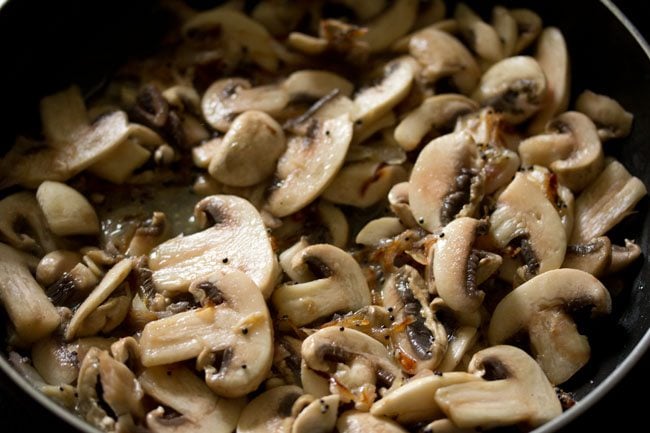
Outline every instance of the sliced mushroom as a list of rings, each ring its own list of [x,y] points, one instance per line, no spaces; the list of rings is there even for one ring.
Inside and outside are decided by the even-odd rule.
[[[409,182],[402,182],[394,185],[388,193],[388,199],[392,212],[398,217],[400,221],[405,227],[412,228],[416,227],[417,223],[410,209],[409,198]]]
[[[159,433],[203,432],[224,433],[230,433],[235,429],[239,416],[245,405],[245,398],[229,399],[216,396],[192,371],[184,367],[176,365],[153,367],[147,368],[137,377],[145,393],[164,406],[159,406],[147,414],[146,419],[147,426],[152,432]],[[164,407],[173,409],[167,411]]]
[[[328,40],[309,35],[299,32],[291,32],[287,39],[287,44],[292,48],[302,53],[309,55],[319,55],[325,53],[329,47],[329,43]]]
[[[414,29],[420,29],[443,21],[446,15],[447,9],[444,0],[434,0],[428,1],[428,5],[419,4],[420,6],[414,27]]]
[[[349,81],[341,76],[325,70],[302,70],[293,73],[284,81],[283,85],[289,96],[290,100],[301,100],[305,99],[312,100],[317,100],[331,93],[332,91],[337,90],[337,94],[350,97],[355,86]]]
[[[260,1],[253,9],[250,14],[253,19],[263,25],[273,36],[277,37],[284,36],[298,25],[305,13],[307,8],[302,4],[296,5],[287,0],[268,0],[266,1]]]
[[[271,367],[273,351],[271,319],[263,297],[252,280],[240,271],[230,268],[224,268],[205,277],[196,279],[189,289],[202,304],[201,308],[180,313],[148,323],[144,328],[140,341],[142,352],[142,364],[147,367],[168,364],[198,357],[205,374],[206,383],[217,394],[226,397],[240,397],[256,389],[265,378]]]
[[[477,327],[472,325],[461,325],[454,329],[449,338],[450,339],[447,350],[443,359],[437,369],[442,372],[446,372],[459,369],[459,366],[464,362],[466,357],[474,350],[480,336]]]
[[[452,421],[447,418],[444,418],[433,421],[425,426],[421,429],[422,433],[480,433],[481,429],[467,428],[461,428],[455,425]]]
[[[490,217],[490,234],[499,248],[504,248],[515,243],[519,250],[519,254],[525,263],[517,271],[518,276],[522,281],[550,270],[559,268],[564,260],[567,243],[566,233],[560,217],[554,206],[549,200],[544,192],[523,173],[517,173],[514,179],[498,197],[495,210]]]
[[[392,43],[409,32],[416,20],[418,8],[418,0],[397,0],[389,5],[387,9],[367,24],[366,23],[367,31],[360,39],[367,43],[371,52],[378,52],[390,47]]]
[[[592,317],[608,314],[611,310],[611,298],[606,288],[592,275],[576,269],[556,269],[539,275],[518,287],[503,298],[497,306],[492,316],[488,331],[489,342],[494,345],[504,343],[519,333],[528,332],[533,353],[552,384],[562,384],[589,361],[590,351],[587,339],[579,333],[570,315],[574,310],[581,309],[590,313]]]
[[[553,387],[535,361],[524,351],[513,346],[499,345],[476,352],[469,364],[468,372],[479,376],[487,380],[473,381],[447,386],[436,391],[435,400],[452,422],[460,428],[468,428],[479,427],[483,429],[516,424],[522,424],[534,428],[562,414],[562,407]]]
[[[456,6],[453,17],[457,20],[460,30],[468,44],[478,56],[491,64],[500,61],[504,56],[504,51],[501,40],[494,27],[483,21],[480,16],[465,4],[461,2]]]
[[[92,347],[86,354],[80,367],[77,385],[78,401],[76,408],[85,419],[95,426],[107,431],[121,431],[130,429],[134,427],[134,419],[141,419],[144,415],[144,408],[142,403],[143,393],[140,384],[128,367],[112,358],[107,351]]]
[[[285,88],[279,85],[268,85],[256,87],[252,87],[250,82],[241,78],[226,78],[215,82],[206,90],[201,103],[203,115],[208,123],[218,131],[227,132],[237,115],[246,111],[253,110],[262,111],[271,115],[279,113],[289,102],[289,97]]]
[[[406,430],[393,421],[382,417],[378,417],[366,412],[354,410],[350,410],[341,414],[336,424],[337,431],[340,433],[361,433],[370,431],[380,433],[406,433]]]
[[[308,134],[304,136],[294,136],[288,139],[287,150],[279,159],[275,176],[276,180],[268,196],[267,209],[274,215],[280,217],[286,216],[303,208],[310,203],[325,190],[343,163],[352,138],[353,128],[349,116],[345,114],[338,117],[321,121],[314,119],[310,124]]]
[[[514,54],[522,53],[540,34],[543,26],[542,21],[538,14],[529,9],[520,8],[510,10],[510,14],[516,20],[519,35],[514,50]]]
[[[632,241],[625,239],[625,246],[612,245],[611,257],[611,261],[607,269],[607,273],[616,273],[626,268],[641,256],[642,251],[639,245]]]
[[[349,233],[349,225],[346,216],[340,208],[325,200],[320,200],[316,210],[321,222],[328,232],[328,243],[330,243],[336,247],[343,249],[347,246]]]
[[[45,181],[38,188],[36,195],[37,200],[42,210],[48,225],[51,231],[58,236],[81,235],[93,235],[99,232],[99,221],[96,213],[92,206],[84,196],[73,188],[63,183],[50,181]]]
[[[442,132],[447,132],[452,130],[458,117],[478,109],[478,104],[474,101],[462,95],[450,94],[438,95],[427,98],[421,105],[407,115],[399,124],[396,128],[394,133],[395,139],[405,151],[411,151],[417,148],[423,138],[433,129],[434,134],[438,135]]]
[[[146,255],[150,253],[152,249],[164,241],[169,237],[171,230],[171,225],[164,213],[160,212],[154,211],[151,217],[143,221],[135,230],[135,232],[129,243],[128,247],[125,253],[128,256],[135,256]]]
[[[478,381],[482,380],[477,375],[461,372],[448,372],[440,374],[431,374],[412,378],[402,386],[388,393],[381,399],[375,402],[370,409],[370,413],[376,416],[384,416],[395,420],[401,424],[407,425],[442,418],[444,414],[434,398],[436,391],[450,385]]]
[[[30,271],[36,267],[39,260],[0,242],[0,300],[9,318],[21,340],[27,343],[33,342],[48,335],[56,329],[61,321],[56,309],[47,297],[42,288],[33,277]]]
[[[350,328],[331,326],[319,330],[306,338],[303,342],[301,353],[308,369],[331,376],[331,392],[340,396],[341,402],[345,403],[353,401],[357,409],[367,410],[379,394],[381,388],[389,388],[393,386],[399,386],[403,379],[401,370],[391,359],[387,350],[383,344],[365,334]]]
[[[477,310],[481,304],[485,294],[478,287],[485,279],[501,265],[501,256],[477,249],[474,245],[478,237],[487,233],[488,227],[486,221],[463,217],[454,220],[445,227],[434,247],[433,272],[437,293],[451,309],[465,312]],[[478,271],[481,261],[490,263],[489,269],[483,266],[483,280],[479,279]]]
[[[648,193],[643,182],[630,174],[622,164],[616,161],[609,161],[604,169],[594,181],[585,188],[576,200],[575,209],[575,220],[571,243],[584,243],[594,238],[605,234],[631,212],[641,198]]]
[[[256,111],[246,111],[235,119],[218,147],[211,160],[208,169],[210,175],[220,182],[227,185],[243,187],[254,185],[271,176],[275,170],[277,161],[286,148],[285,137],[281,127],[274,119],[264,112]]]
[[[465,46],[455,37],[435,28],[429,27],[414,34],[411,38],[409,44],[409,52],[423,67],[420,74],[425,81],[432,83],[449,76],[452,82],[462,94],[469,95],[474,89],[479,80],[481,74],[477,63]]]
[[[204,169],[208,168],[213,157],[217,151],[217,150],[221,148],[221,144],[223,140],[223,137],[215,137],[204,142],[199,145],[192,148],[192,159],[196,167]]]
[[[44,286],[47,287],[54,283],[66,273],[72,270],[77,264],[81,262],[82,256],[77,252],[65,250],[56,250],[47,254],[39,261],[35,275],[37,281]]]
[[[33,192],[24,191],[12,194],[0,200],[0,239],[15,248],[27,252],[41,256],[57,249],[57,240],[49,228],[45,217]]]
[[[196,14],[185,23],[182,30],[185,37],[189,39],[198,39],[203,38],[207,35],[219,34],[219,41],[229,57],[233,58],[233,63],[237,63],[243,54],[248,59],[262,68],[270,72],[276,71],[278,67],[278,59],[272,45],[273,38],[262,25],[238,11],[223,7],[220,7]]]
[[[391,61],[384,66],[382,71],[382,75],[376,84],[363,88],[357,92],[354,99],[357,109],[353,120],[358,123],[369,124],[376,121],[385,115],[396,105],[407,96],[412,84],[413,79],[418,68],[417,64],[413,58],[409,56],[403,56]]]
[[[31,355],[32,363],[38,372],[48,384],[55,385],[70,384],[76,380],[78,375],[79,359],[77,353],[56,337],[47,337],[38,341],[32,346]]]
[[[431,232],[448,223],[456,217],[473,215],[481,196],[481,177],[477,170],[480,166],[481,161],[478,157],[477,147],[469,134],[462,132],[445,135],[435,139],[426,145],[419,154],[412,171],[409,183],[409,202],[412,213],[419,225]]]
[[[328,395],[313,401],[306,406],[296,417],[290,433],[328,433],[333,431],[337,420],[339,401],[340,399],[338,395]]]
[[[237,433],[250,433],[275,432],[290,433],[295,417],[292,411],[297,402],[303,394],[303,390],[299,386],[287,385],[273,388],[261,394],[254,399],[245,407],[240,416],[237,426]]]
[[[405,228],[400,221],[399,218],[393,217],[383,217],[369,221],[360,231],[359,231],[355,239],[355,243],[367,246],[372,246],[380,244],[382,240],[391,238],[403,232]]]
[[[604,95],[597,94],[587,89],[579,95],[575,103],[576,110],[585,114],[595,123],[598,129],[598,135],[602,141],[614,138],[626,137],[631,131],[634,116],[623,108],[616,100]]]
[[[561,31],[554,27],[547,27],[540,35],[535,56],[546,77],[547,87],[546,97],[541,108],[528,127],[528,131],[532,133],[539,133],[544,130],[546,124],[558,114],[567,110],[569,101],[570,85],[570,69],[568,49]]]
[[[612,258],[612,245],[609,239],[605,236],[600,236],[587,243],[576,245],[568,245],[564,261],[562,267],[567,268],[578,269],[589,273],[598,278],[603,275],[605,271],[609,269]]]
[[[245,272],[258,286],[264,297],[268,298],[277,280],[279,269],[266,229],[257,210],[246,200],[235,196],[221,195],[215,195],[204,198],[195,205],[195,217],[202,227],[212,223],[211,227],[195,234],[173,238],[157,246],[149,255],[149,265],[153,273],[152,278],[158,292],[175,293],[186,291],[193,280],[207,276],[220,266],[229,266]]]
[[[292,272],[302,278],[297,284],[282,284],[273,292],[272,301],[280,316],[286,316],[295,326],[302,326],[337,312],[353,311],[371,303],[370,292],[364,275],[360,267],[350,254],[332,245],[326,244],[320,244],[307,247],[298,252],[291,261]],[[309,278],[303,281],[303,277]]]
[[[130,273],[133,268],[133,260],[126,258],[119,262],[109,270],[99,284],[79,307],[73,316],[65,331],[65,337],[66,341],[70,341],[76,336],[84,336],[93,335],[100,331],[108,332],[118,325],[121,321],[117,316],[117,323],[108,316],[103,316],[103,320],[99,320],[101,316],[95,313],[103,303],[105,308],[109,310],[116,305],[105,304],[105,302],[111,295],[124,281]],[[130,296],[126,301],[126,309],[121,319],[125,318],[130,302]],[[125,302],[117,298],[113,298],[113,302]]]
[[[385,9],[387,2],[386,0],[335,0],[334,3],[340,3],[351,9],[361,21],[366,21],[378,15]]]
[[[391,336],[394,344],[395,356],[405,373],[414,374],[425,369],[434,370],[442,359],[447,348],[447,334],[445,328],[437,319],[428,307],[426,283],[417,271],[412,267],[405,265],[390,275],[382,289],[384,303],[398,327],[402,324],[403,332],[393,332]]]
[[[407,171],[400,165],[389,165],[371,160],[365,160],[348,164],[342,168],[325,191],[323,191],[322,197],[336,204],[348,205],[363,208],[369,207],[384,199],[392,186],[407,179]]]
[[[503,54],[504,57],[509,57],[513,55],[519,35],[517,23],[516,21],[508,9],[502,6],[495,6],[492,10],[492,25],[498,36],[502,44]]]
[[[48,112],[56,111],[55,107],[66,115],[55,118],[61,125],[76,126],[76,130],[66,129],[64,137],[62,127],[46,126],[48,130],[57,130],[51,133],[57,137],[56,143],[50,143],[46,146],[40,146],[24,141],[19,141],[4,157],[1,165],[4,181],[3,186],[18,184],[27,187],[35,188],[45,180],[64,182],[102,159],[123,142],[127,136],[129,131],[126,114],[120,110],[101,117],[95,123],[85,122],[78,118],[78,110],[67,111],[70,106],[84,104],[79,88],[74,86],[54,96],[56,102],[51,103]],[[51,122],[52,118],[46,117],[45,121]]]
[[[547,80],[539,64],[534,58],[527,56],[516,56],[507,58],[496,63],[487,70],[482,76],[479,85],[471,97],[484,106],[490,106],[503,115],[504,119],[511,123],[516,124],[523,122],[537,112],[541,107],[545,99],[547,90]]]

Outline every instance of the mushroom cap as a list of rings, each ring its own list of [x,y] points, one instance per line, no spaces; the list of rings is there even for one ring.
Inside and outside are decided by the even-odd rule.
[[[371,303],[370,292],[364,275],[359,265],[350,254],[332,245],[326,244],[318,244],[309,246],[299,251],[293,258],[291,262],[292,272],[296,275],[312,279],[294,284],[282,284],[274,292],[272,296],[272,302],[281,316],[286,315],[295,326],[302,326],[337,312],[346,312],[356,310]]]
[[[467,216],[472,213],[473,207],[467,203],[471,200],[471,191],[465,191],[471,180],[463,178],[463,185],[458,185],[462,169],[472,169],[477,163],[478,154],[476,145],[470,135],[464,132],[448,134],[437,138],[426,145],[420,152],[413,168],[409,182],[409,202],[412,213],[416,221],[425,229],[431,232],[446,224],[456,216]],[[461,200],[452,199],[458,192],[462,193]]]
[[[500,301],[493,313],[487,334],[489,342],[494,345],[503,343],[521,331],[529,329],[531,317],[539,311],[559,308],[569,311],[576,308],[590,307],[591,316],[607,314],[611,311],[611,298],[608,291],[597,278],[581,270],[567,268],[551,270],[540,274],[516,288]]]
[[[195,218],[204,226],[209,222],[213,224],[210,228],[187,236],[181,236],[168,240],[154,248],[149,256],[149,266],[153,272],[152,278],[157,291],[170,293],[186,291],[193,280],[207,276],[220,266],[229,266],[245,272],[258,286],[265,298],[269,297],[276,283],[279,272],[276,256],[271,245],[266,228],[258,211],[245,199],[230,195],[215,195],[204,198],[195,205]]]
[[[279,159],[275,176],[276,180],[269,193],[266,207],[269,212],[278,217],[283,217],[291,214],[305,207],[319,196],[328,186],[342,165],[352,138],[353,130],[349,115],[345,114],[338,117],[314,122],[309,134],[305,136],[293,136],[289,138],[286,151]]]
[[[487,429],[504,425],[520,423],[532,427],[536,427],[562,414],[562,407],[554,389],[537,363],[524,351],[513,346],[498,345],[478,351],[472,358],[468,368],[468,373],[480,375],[486,380],[469,382],[447,386],[436,391],[434,399],[456,426],[463,428],[479,427]]]

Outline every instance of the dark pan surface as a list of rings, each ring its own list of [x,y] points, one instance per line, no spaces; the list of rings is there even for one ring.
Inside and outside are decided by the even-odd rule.
[[[125,59],[127,54],[143,56],[156,38],[156,14],[151,1],[73,2],[69,1],[43,2],[20,0],[10,2],[0,11],[0,81],[3,85],[4,114],[0,134],[0,152],[4,152],[13,140],[14,132],[38,128],[32,121],[37,118],[36,108],[39,97],[73,82],[79,82],[87,93],[91,93],[111,69]],[[644,259],[626,274],[627,286],[614,300],[614,311],[610,319],[590,331],[593,354],[589,365],[564,387],[584,401],[561,418],[543,428],[544,432],[643,425],[647,422],[641,404],[650,382],[650,356],[643,353],[650,344],[650,286],[650,215],[647,211],[649,199],[645,198],[639,208],[640,212],[628,218],[620,235],[636,239],[643,249]],[[633,35],[611,12],[609,1],[549,1],[544,2],[502,1],[505,6],[519,5],[532,8],[542,15],[545,24],[561,28],[569,45],[572,67],[572,90],[574,96],[587,88],[613,97],[635,115],[634,130],[628,139],[606,144],[606,151],[620,159],[631,172],[650,185],[650,60]],[[0,412],[3,428],[27,430],[47,428],[62,432],[71,427],[36,403],[0,371]],[[631,16],[647,32],[650,27],[643,21],[650,16],[638,2],[620,2],[635,13]],[[479,11],[486,12],[485,1],[468,1]],[[555,430],[577,415],[581,417],[561,430]],[[635,392],[643,393],[639,400],[630,396]]]

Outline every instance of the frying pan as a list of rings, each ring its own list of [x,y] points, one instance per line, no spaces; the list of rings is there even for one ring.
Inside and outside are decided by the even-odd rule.
[[[5,153],[17,131],[38,131],[38,98],[74,82],[81,85],[86,94],[92,94],[112,70],[129,56],[146,56],[148,48],[154,46],[162,28],[154,2],[150,0],[97,2],[11,0],[5,4],[0,0],[0,85],[2,89],[2,120],[0,124],[0,153]],[[643,251],[643,259],[624,274],[625,289],[613,299],[613,314],[589,333],[593,356],[588,365],[563,387],[578,399],[579,403],[551,422],[538,429],[534,433],[564,432],[593,428],[643,426],[646,422],[640,400],[630,397],[635,392],[647,395],[650,358],[645,352],[650,344],[650,223],[647,198],[640,203],[639,212],[624,220],[624,230],[615,230],[612,236],[619,241],[624,237],[636,239]],[[588,89],[612,96],[636,116],[631,137],[606,144],[606,152],[618,158],[630,171],[650,187],[650,60],[650,49],[638,32],[610,0],[554,1],[548,0],[543,2],[501,1],[505,6],[531,7],[543,17],[545,25],[554,25],[562,29],[569,47],[572,67],[572,101],[581,90]],[[3,428],[27,430],[47,428],[56,431],[75,430],[97,432],[82,420],[58,406],[35,390],[11,368],[4,353],[0,353],[0,418]],[[484,1],[469,1],[470,5],[486,16],[490,8]],[[205,8],[216,2],[194,1]],[[637,1],[635,10],[643,11]]]

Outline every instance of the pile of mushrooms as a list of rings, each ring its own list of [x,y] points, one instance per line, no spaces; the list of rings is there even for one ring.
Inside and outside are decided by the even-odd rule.
[[[607,144],[631,134],[633,118],[617,101],[589,90],[570,100],[570,57],[561,30],[546,26],[533,10],[496,7],[483,16],[462,3],[448,10],[443,0],[259,2],[230,1],[208,11],[196,11],[179,1],[165,3],[176,23],[159,54],[127,64],[91,99],[76,85],[41,99],[42,136],[20,136],[0,161],[0,302],[7,316],[5,350],[14,366],[43,392],[104,431],[197,432],[473,432],[509,425],[531,430],[561,414],[573,400],[561,387],[590,361],[591,345],[599,343],[586,321],[602,321],[619,299],[608,286],[642,254],[636,242],[611,235],[646,194],[646,186],[607,153]]]

